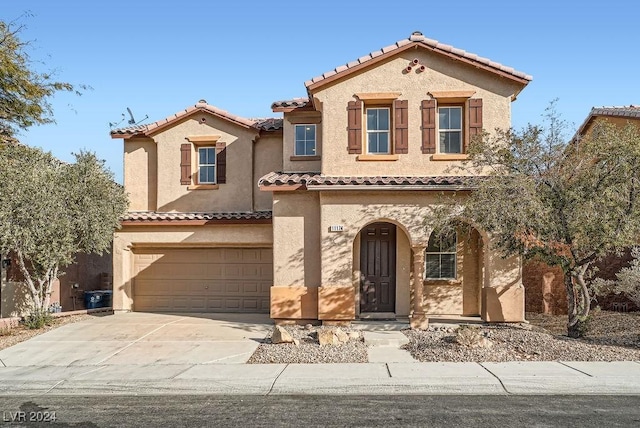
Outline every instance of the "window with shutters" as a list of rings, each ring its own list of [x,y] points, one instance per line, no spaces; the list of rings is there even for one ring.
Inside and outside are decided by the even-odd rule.
[[[430,236],[425,254],[425,279],[456,279],[457,274],[456,270],[457,254],[456,250],[457,244],[457,238],[455,233],[445,234],[437,234],[434,232]]]
[[[469,145],[475,136],[481,134],[483,126],[482,119],[482,99],[469,97],[474,95],[475,91],[443,91],[428,93],[434,98],[429,100],[423,100],[421,105],[422,113],[422,153],[431,154],[431,160],[464,160],[468,158],[468,151]]]
[[[362,161],[394,161],[399,159],[398,154],[408,154],[408,101],[396,99],[402,94],[398,93],[360,93],[354,95],[359,99],[348,103],[348,153],[360,155],[355,159]]]
[[[198,147],[198,184],[216,184],[216,147]]]
[[[220,184],[226,183],[226,156],[227,146],[225,142],[218,141],[221,136],[191,136],[186,138],[190,143],[181,144],[181,185],[188,185],[188,190],[207,190],[218,189]]]
[[[390,108],[375,108],[366,108],[366,133],[367,153],[372,154],[390,154]]]

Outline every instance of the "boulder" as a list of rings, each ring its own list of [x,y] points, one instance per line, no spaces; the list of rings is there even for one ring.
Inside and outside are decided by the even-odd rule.
[[[349,336],[346,332],[339,328],[335,329],[334,333],[338,341],[338,342],[345,343],[349,341]]]
[[[338,341],[333,329],[322,329],[318,330],[318,339],[320,346],[333,345],[334,345],[339,342]]]
[[[294,339],[289,332],[286,331],[283,327],[279,326],[275,326],[275,328],[270,341],[274,344],[287,343],[294,343]]]
[[[353,340],[359,340],[360,338],[360,333],[356,331],[352,331],[348,333],[349,338]]]

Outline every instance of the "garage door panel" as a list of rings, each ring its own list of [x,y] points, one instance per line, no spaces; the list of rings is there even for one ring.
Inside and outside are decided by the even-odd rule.
[[[269,295],[272,282],[272,250],[263,248],[212,248],[210,249],[175,249],[149,250],[145,253],[135,254],[134,270],[137,274],[134,279],[134,308],[138,311],[213,312],[269,312],[270,306]]]

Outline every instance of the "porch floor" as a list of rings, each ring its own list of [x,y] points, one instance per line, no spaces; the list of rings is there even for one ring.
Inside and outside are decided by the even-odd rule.
[[[398,331],[410,328],[409,317],[396,317],[396,320],[381,320],[361,319],[352,321],[351,326],[352,328],[363,331]],[[426,315],[429,319],[429,324],[436,326],[442,325],[455,326],[462,324],[482,324],[484,321],[478,316],[437,315]]]

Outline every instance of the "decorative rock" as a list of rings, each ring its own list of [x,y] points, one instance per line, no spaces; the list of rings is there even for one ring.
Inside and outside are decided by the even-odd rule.
[[[305,325],[304,328],[306,330],[311,330],[313,328],[312,324],[309,323]]]
[[[320,346],[331,345],[335,345],[338,341],[333,329],[321,329],[319,330],[318,331],[318,339]]]
[[[335,335],[337,340],[342,343],[345,343],[349,341],[349,337],[348,334],[341,329],[339,328],[337,328],[334,332]]]
[[[353,340],[357,340],[360,339],[360,333],[356,331],[352,331],[348,333],[349,338]]]
[[[295,339],[294,337],[293,342],[296,346],[300,346],[300,340],[296,338]]]
[[[283,327],[279,326],[275,326],[275,328],[271,338],[271,342],[275,344],[286,343],[294,343],[294,340],[290,333],[286,331]]]

